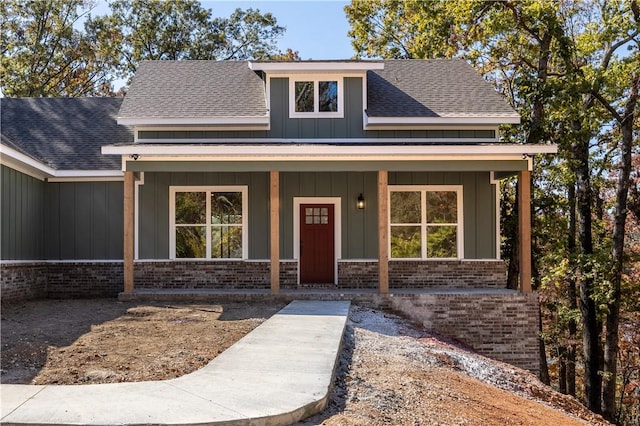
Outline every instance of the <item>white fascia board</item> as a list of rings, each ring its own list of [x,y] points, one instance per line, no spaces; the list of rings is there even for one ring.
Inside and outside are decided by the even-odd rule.
[[[86,181],[107,180],[121,180],[123,176],[123,172],[118,170],[56,170],[16,150],[4,145],[0,145],[0,163],[20,172],[41,180],[47,180],[52,182],[59,181],[77,181],[82,180]]]
[[[476,143],[491,144],[497,143],[499,139],[493,138],[415,138],[410,139],[384,138],[377,139],[363,138],[355,138],[344,140],[318,139],[270,139],[264,138],[242,139],[236,139],[232,140],[228,139],[198,138],[177,138],[173,139],[136,139],[136,142],[142,144],[157,145],[186,144],[184,145],[197,144],[234,145],[254,145],[258,144],[275,145],[281,144],[308,145],[343,145],[358,144],[366,146],[375,145],[402,144],[411,143],[422,144],[426,143],[431,144],[472,144]]]
[[[254,71],[277,72],[293,73],[298,72],[335,71],[333,72],[354,71],[381,70],[384,69],[384,63],[380,61],[351,61],[347,62],[333,61],[322,61],[304,62],[300,61],[278,62],[254,62],[248,61],[249,68]]]
[[[121,125],[144,126],[161,126],[182,125],[186,126],[193,125],[228,126],[263,126],[268,127],[270,123],[270,117],[268,116],[242,117],[185,117],[163,118],[130,117],[132,118],[117,117],[117,123]]]
[[[56,170],[10,147],[4,145],[0,145],[0,163],[36,178],[43,180],[48,177],[55,176]]]
[[[402,126],[419,125],[488,125],[511,124],[519,124],[521,119],[516,115],[497,115],[495,116],[487,115],[485,116],[459,116],[423,117],[372,117],[366,116],[365,129],[372,129],[377,126],[391,126],[398,125]]]
[[[124,173],[120,170],[58,170],[53,177],[46,179],[50,182],[69,182],[98,181],[123,181]]]
[[[474,145],[446,144],[438,145],[372,145],[362,146],[354,145],[300,144],[222,145],[218,144],[214,145],[153,145],[142,144],[121,146],[102,146],[102,154],[141,156],[139,158],[149,160],[148,156],[159,157],[174,157],[183,159],[187,157],[202,158],[209,156],[218,160],[243,161],[307,160],[311,161],[322,159],[338,161],[360,159],[364,160],[379,159],[394,160],[399,159],[416,160],[426,157],[433,158],[450,157],[455,158],[468,157],[479,158],[496,157],[514,159],[526,159],[535,154],[548,154],[557,153],[557,145],[518,145],[496,144]]]

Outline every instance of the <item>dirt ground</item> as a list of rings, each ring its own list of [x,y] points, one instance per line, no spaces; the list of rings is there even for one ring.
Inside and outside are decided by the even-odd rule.
[[[327,409],[299,425],[362,425],[372,426],[395,425],[598,425],[607,423],[587,410],[575,399],[560,394],[545,386],[528,372],[488,359],[431,335],[390,313],[352,306],[336,381]],[[1,383],[74,384],[153,380],[176,377],[198,369],[284,306],[275,304],[131,304],[104,299],[96,300],[35,301],[2,308],[1,328]]]
[[[2,308],[0,365],[2,370],[1,383],[44,384],[82,384],[160,380],[182,376],[200,368],[283,307],[283,304],[230,304],[210,305],[178,304],[131,304],[109,299],[69,300],[34,301]]]

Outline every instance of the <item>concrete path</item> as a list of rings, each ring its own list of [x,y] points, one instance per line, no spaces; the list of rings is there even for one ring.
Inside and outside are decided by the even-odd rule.
[[[278,425],[290,424],[322,410],[326,405],[338,357],[349,308],[349,301],[294,301],[251,332],[200,370],[177,379],[148,382],[91,385],[0,385],[1,424],[82,424],[91,425],[150,424],[193,425],[197,424]]]

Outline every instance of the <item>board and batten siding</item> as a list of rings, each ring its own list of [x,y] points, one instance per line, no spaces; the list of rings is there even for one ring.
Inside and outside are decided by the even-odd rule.
[[[141,139],[203,139],[236,138],[319,139],[336,138],[340,139],[357,138],[450,138],[454,143],[456,138],[495,138],[495,130],[397,130],[383,130],[375,131],[363,129],[363,90],[362,77],[345,77],[344,82],[344,118],[289,118],[289,87],[288,78],[270,78],[270,130],[260,131],[140,131],[138,135]]]
[[[0,260],[40,260],[44,258],[44,232],[43,219],[45,213],[43,207],[44,182],[3,165],[1,165],[1,231]]]
[[[293,215],[293,202],[295,197],[340,197],[342,201],[341,221],[342,225],[342,259],[377,259],[377,172],[281,172],[280,177],[280,259],[292,259],[294,242]],[[249,190],[249,259],[269,259],[269,177],[267,172],[236,173],[224,172],[146,172],[139,192],[139,259],[169,259],[169,186],[210,186],[247,185]],[[389,172],[389,185],[463,185],[464,230],[465,246],[464,259],[496,259],[495,216],[495,188],[490,182],[489,172]],[[361,192],[364,196],[366,205],[362,211],[356,208],[356,199]]]
[[[96,182],[51,182],[46,184],[44,224],[45,228],[45,258],[51,260],[123,260],[123,183],[119,181],[111,182],[98,181]]]
[[[389,172],[389,185],[463,185],[464,253],[464,259],[496,259],[496,199],[495,186],[490,183],[490,172]]]
[[[138,227],[139,245],[139,259],[168,259],[170,255],[169,250],[169,186],[248,186],[249,216],[248,230],[249,234],[249,259],[269,259],[269,174],[262,172],[249,173],[189,172],[162,172],[158,173],[144,173],[144,184],[139,186],[139,222]]]

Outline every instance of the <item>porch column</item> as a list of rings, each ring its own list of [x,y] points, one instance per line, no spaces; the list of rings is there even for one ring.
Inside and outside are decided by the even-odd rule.
[[[531,292],[531,172],[527,170],[519,171],[518,180],[519,201],[518,205],[519,229],[519,251],[520,255],[519,264],[520,291],[525,292]]]
[[[124,218],[123,247],[124,275],[124,293],[133,293],[134,289],[134,237],[134,189],[135,183],[134,172],[124,171]]]
[[[270,272],[271,294],[278,294],[280,289],[279,246],[279,209],[280,205],[279,200],[279,171],[271,171],[270,174]]]
[[[389,257],[388,248],[389,250],[388,219],[388,171],[378,171],[378,237],[379,254],[378,258],[379,268],[379,293],[384,294],[388,294],[389,290],[389,267],[388,263]]]

